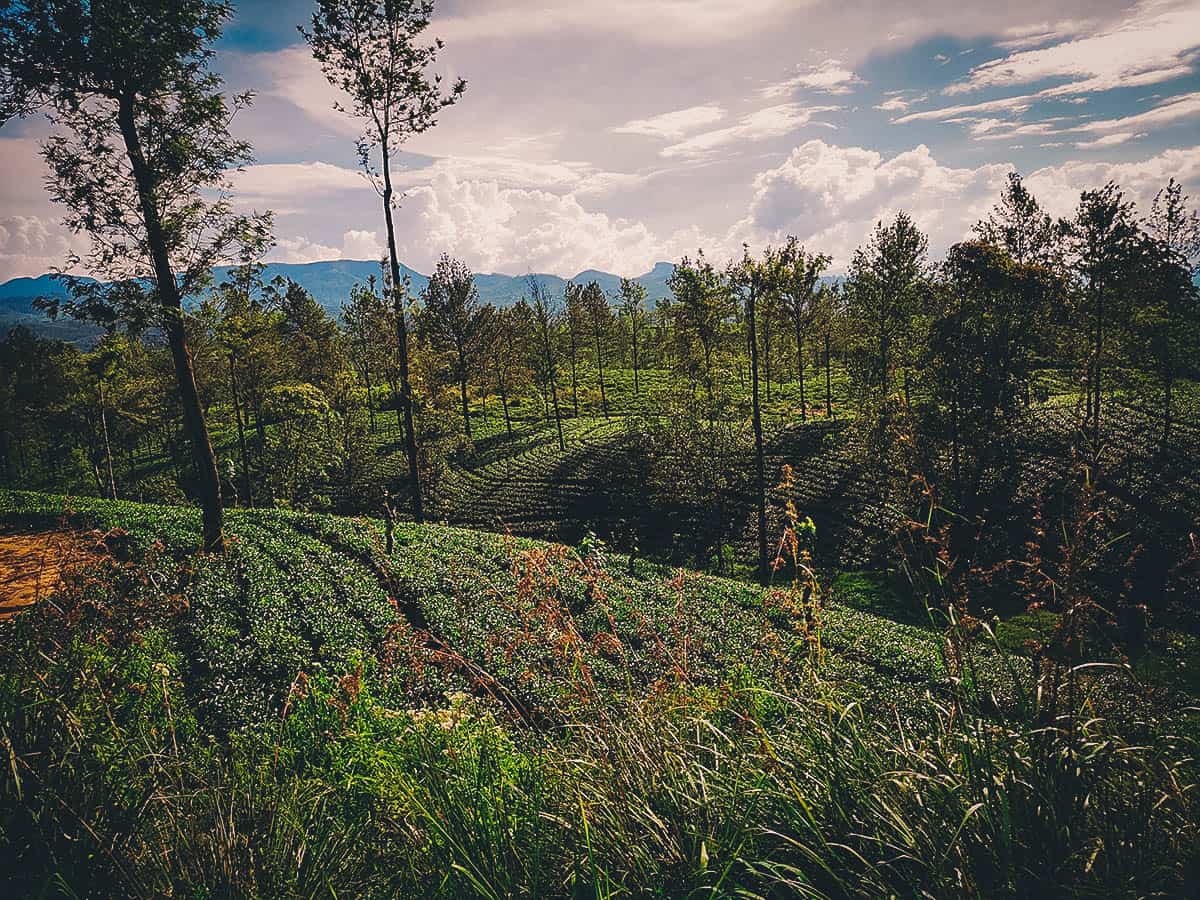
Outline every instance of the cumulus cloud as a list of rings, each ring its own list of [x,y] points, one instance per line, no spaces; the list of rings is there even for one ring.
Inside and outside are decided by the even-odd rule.
[[[949,94],[988,88],[1030,84],[1044,80],[1063,79],[1067,83],[1051,89],[1051,93],[1074,93],[1104,91],[1114,88],[1159,83],[1192,73],[1200,50],[1200,6],[1192,0],[1141,0],[1123,21],[1090,34],[1032,49],[1023,49],[973,68],[965,80],[946,89]]]
[[[924,144],[890,158],[863,147],[838,147],[813,139],[795,148],[784,163],[757,176],[747,217],[734,228],[734,236],[754,236],[761,240],[778,240],[791,233],[834,256],[835,265],[845,267],[852,252],[878,220],[889,218],[900,210],[906,210],[931,237],[931,251],[938,252],[961,237],[990,206],[1012,167],[1004,164],[988,164],[975,169],[949,167],[938,163]]]
[[[273,262],[302,263],[341,259],[368,260],[380,259],[384,252],[384,247],[375,231],[351,229],[343,233],[341,247],[335,247],[311,240],[303,236],[280,237],[266,259]]]
[[[72,234],[56,222],[38,216],[0,216],[0,281],[23,276],[36,276],[63,266],[72,252],[79,254],[86,252],[87,246],[86,241]]]
[[[1029,174],[1025,182],[1047,211],[1056,216],[1069,216],[1077,206],[1081,190],[1100,186],[1111,180],[1115,182],[1136,202],[1143,213],[1147,212],[1154,196],[1173,176],[1194,198],[1200,191],[1200,146],[1186,149],[1170,149],[1143,160],[1117,163],[1102,161],[1070,161],[1057,165],[1043,167]]]
[[[632,120],[611,129],[614,133],[640,135],[662,139],[677,139],[690,132],[717,122],[725,118],[725,110],[717,104],[694,106],[641,119]]]
[[[754,142],[784,136],[809,123],[816,115],[841,109],[836,106],[803,106],[799,104],[789,103],[768,107],[747,115],[733,126],[701,133],[662,149],[661,156],[668,157],[697,159],[712,155],[728,145],[746,142]]]
[[[585,208],[576,195],[506,187],[494,181],[463,181],[444,171],[431,184],[411,190],[402,218],[402,254],[413,266],[430,265],[438,252],[448,252],[463,259],[477,271],[541,271],[570,274],[592,266],[630,276],[642,273],[658,260],[674,258],[702,240],[694,231],[682,231],[662,241],[643,223],[617,218]]]

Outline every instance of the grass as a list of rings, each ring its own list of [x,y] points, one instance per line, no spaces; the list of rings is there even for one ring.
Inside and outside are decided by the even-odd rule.
[[[12,529],[97,528],[111,551],[71,576],[56,598],[6,624],[0,648],[0,720],[7,764],[0,782],[0,872],[19,894],[50,896],[377,896],[381,897],[630,896],[1134,896],[1178,894],[1200,866],[1195,753],[1179,703],[1151,716],[1140,685],[1115,673],[1079,680],[1089,715],[1037,703],[1027,662],[981,642],[961,679],[946,670],[942,632],[878,615],[891,602],[881,581],[860,573],[840,577],[821,611],[821,660],[814,667],[808,628],[787,594],[626,558],[593,541],[571,547],[441,526],[400,525],[388,555],[378,521],[279,511],[230,511],[228,556],[197,556],[199,516],[191,509],[0,492],[0,522]]]

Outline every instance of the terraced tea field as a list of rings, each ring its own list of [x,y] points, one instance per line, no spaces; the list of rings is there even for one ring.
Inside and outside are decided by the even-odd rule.
[[[0,524],[12,529],[42,528],[63,521],[116,534],[121,555],[145,560],[158,584],[176,584],[182,596],[182,629],[201,707],[216,721],[233,723],[277,712],[298,672],[343,672],[366,659],[372,667],[393,665],[397,697],[461,690],[494,694],[527,716],[546,716],[577,700],[581,675],[594,692],[625,690],[631,673],[645,684],[681,679],[694,684],[718,681],[741,669],[781,684],[800,671],[798,660],[809,652],[797,618],[774,593],[737,582],[635,562],[618,555],[442,526],[400,525],[393,554],[385,554],[379,521],[269,511],[232,511],[229,523],[230,551],[226,557],[190,556],[198,540],[198,515],[188,509],[5,491],[0,494]],[[907,704],[944,682],[938,632],[902,624],[830,600],[823,614],[827,677],[849,695]],[[989,677],[998,696],[1011,696],[1016,669],[998,663]]]

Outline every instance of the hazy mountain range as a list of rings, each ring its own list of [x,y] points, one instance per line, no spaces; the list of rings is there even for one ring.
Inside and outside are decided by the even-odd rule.
[[[6,333],[14,325],[23,324],[40,334],[69,340],[86,341],[94,338],[99,332],[94,326],[62,319],[54,323],[33,305],[37,297],[62,298],[67,296],[66,286],[51,274],[34,278],[20,277],[0,284],[0,334]],[[339,315],[342,304],[348,299],[351,287],[381,273],[378,261],[336,260],[302,264],[272,263],[265,266],[264,277],[268,281],[278,277],[289,278],[304,287],[333,316]],[[508,306],[527,294],[527,277],[491,273],[474,275],[481,301],[498,306]],[[660,262],[650,271],[635,279],[647,288],[647,306],[652,308],[659,299],[670,296],[666,281],[675,269],[672,263]],[[582,283],[595,281],[614,298],[620,287],[620,276],[596,270],[585,270],[570,280]],[[419,293],[428,284],[428,276],[403,265],[401,270],[409,276],[413,291]],[[538,278],[555,294],[561,295],[567,280],[555,275],[537,274]],[[214,272],[214,285],[223,282],[229,267],[218,267]]]

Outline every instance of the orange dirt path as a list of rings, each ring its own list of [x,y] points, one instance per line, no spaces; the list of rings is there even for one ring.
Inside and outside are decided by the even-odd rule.
[[[0,534],[0,620],[10,618],[34,603],[46,597],[58,587],[65,569],[85,552],[78,535],[71,532],[58,531],[32,533]]]

